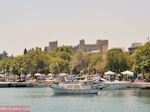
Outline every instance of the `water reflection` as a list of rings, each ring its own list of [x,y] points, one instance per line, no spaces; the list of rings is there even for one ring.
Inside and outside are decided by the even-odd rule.
[[[48,98],[53,96],[53,91],[49,88],[34,88],[30,89],[22,90],[18,91],[18,94],[14,96],[17,98]]]
[[[129,89],[127,90],[102,90],[98,93],[100,93],[100,96],[113,97],[130,97],[134,96],[141,97],[150,97],[150,90],[146,90],[134,89]]]
[[[54,94],[52,89],[48,88],[6,88],[8,89],[4,88],[1,88],[0,94],[0,98],[4,97],[8,97],[25,98],[42,98],[46,97],[44,98],[55,97],[131,97],[135,96],[133,97],[138,97],[140,98],[145,97],[150,98],[150,90],[131,89],[125,90],[101,90],[100,89],[99,94]]]
[[[99,94],[54,94],[54,92],[52,96],[55,97],[134,97],[132,96],[141,97],[150,97],[150,90],[146,90],[134,89],[129,89],[125,90],[101,90],[97,93]]]
[[[104,90],[100,91],[100,96],[111,97],[122,97],[135,96],[135,94],[134,90],[105,90],[103,91]]]
[[[135,91],[137,96],[142,97],[150,97],[150,90],[137,90]]]
[[[1,88],[0,91],[0,105],[30,105],[32,110],[32,112],[63,112],[92,112],[96,112],[100,111],[107,112],[105,111],[112,112],[142,112],[140,111],[146,112],[150,112],[150,90],[129,89],[127,90],[100,90],[98,95],[96,94],[54,94],[51,88],[6,88],[8,89]],[[60,108],[57,107],[59,106]]]
[[[19,96],[15,96],[15,98],[23,98],[21,99],[27,98],[29,99],[34,98],[32,99],[37,98],[49,98],[53,96],[54,95],[21,95]]]

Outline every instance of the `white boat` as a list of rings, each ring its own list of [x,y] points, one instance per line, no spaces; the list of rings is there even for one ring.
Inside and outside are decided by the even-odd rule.
[[[130,87],[131,87],[131,83],[130,82],[126,82],[117,81],[113,82],[104,82],[103,85],[103,89],[126,89]]]
[[[83,81],[76,82],[62,83],[61,83],[57,86],[52,87],[52,88],[54,92],[54,93],[59,94],[97,94],[98,92],[98,90],[94,88],[93,83],[92,81],[86,80],[81,80]]]
[[[131,82],[123,81],[113,81],[113,82],[105,80],[106,79],[101,78],[100,80],[95,81],[95,85],[97,86],[97,89],[125,89],[131,87],[132,83],[131,85]]]
[[[34,87],[51,87],[52,83],[34,83]]]
[[[52,85],[55,85],[59,82],[56,80],[44,80],[46,81],[36,82],[34,83],[34,87],[52,87]]]

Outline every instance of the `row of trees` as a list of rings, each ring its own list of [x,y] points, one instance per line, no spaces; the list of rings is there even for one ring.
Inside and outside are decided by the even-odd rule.
[[[68,73],[70,73],[70,70],[72,70],[74,75],[75,74],[79,74],[81,72],[86,73],[89,71],[97,72],[99,73],[103,73],[108,70],[110,70],[114,72],[119,73],[126,70],[130,70],[137,74],[140,73],[149,73],[150,71],[150,41],[143,46],[139,48],[131,55],[127,54],[129,53],[124,52],[120,49],[112,49],[108,51],[107,55],[103,56],[99,55],[100,54],[90,55],[86,54],[80,50],[79,50],[75,53],[73,53],[69,47],[64,47],[64,46],[56,48],[55,51],[51,52],[42,51],[42,50],[38,48],[29,50],[29,51],[25,50],[24,55],[20,56],[7,58],[0,61],[0,68],[1,72],[2,70],[6,72],[16,74],[20,74],[22,70],[23,74],[30,74],[28,73],[34,74],[38,72],[47,74],[50,72],[56,74],[63,72]]]
[[[7,58],[3,60],[0,61],[0,70],[4,72],[16,74],[20,74],[22,72],[25,74],[34,74],[38,72],[39,73],[43,73],[48,74],[49,72],[52,73],[56,74],[64,72],[66,73],[70,73],[70,70],[72,70],[74,74],[77,74],[81,72],[81,71],[85,73],[86,72],[88,72],[88,70],[92,70],[99,71],[98,66],[99,65],[101,64],[102,60],[101,56],[97,54],[92,56],[90,56],[86,54],[81,51],[80,50],[75,53],[73,53],[69,47],[66,47],[62,46],[64,47],[59,47],[54,50],[56,51],[50,52],[42,51],[42,50],[38,48],[27,51],[25,48],[24,55],[20,56]]]
[[[128,53],[123,53],[122,50],[118,49],[112,49],[108,51],[107,56],[107,61],[106,68],[113,71],[117,73],[119,73],[125,70],[130,70],[134,72],[136,74],[146,74],[150,75],[150,42],[147,42],[146,44],[142,46],[135,50],[135,52],[131,55],[126,54]]]
[[[150,73],[150,42],[147,43],[143,46],[137,49],[134,54],[131,55],[131,59],[132,69],[135,73],[141,73],[145,74],[146,73]]]

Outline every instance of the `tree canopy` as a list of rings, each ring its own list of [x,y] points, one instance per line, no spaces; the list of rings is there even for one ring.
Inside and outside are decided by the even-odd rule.
[[[132,70],[136,73],[150,73],[150,42],[147,42],[145,45],[139,48],[133,53],[131,57],[133,61],[133,63]]]
[[[47,74],[50,72],[54,74],[63,73],[61,72],[70,73],[70,70],[73,70],[73,74],[79,74],[80,72],[87,73],[88,71],[92,71],[96,73],[103,73],[108,70],[110,70],[114,72],[119,73],[126,70],[131,70],[135,73],[150,73],[150,42],[149,42],[144,45],[144,46],[140,47],[130,56],[125,52],[124,52],[120,49],[110,49],[107,54],[106,56],[102,56],[99,54],[89,55],[80,50],[76,51],[78,52],[73,53],[69,47],[61,46],[63,47],[58,47],[53,51],[48,53],[45,49],[44,51],[40,48],[36,47],[36,49],[31,49],[27,51],[27,49],[24,50],[24,55],[13,57],[8,57],[2,60],[0,60],[0,70],[4,72],[16,74],[20,74],[22,70],[23,74],[34,74],[38,72],[41,73]]]
[[[70,67],[70,63],[71,57],[73,53],[69,47],[65,47],[64,46],[60,47],[57,47],[54,52],[51,52],[50,55],[52,55],[52,59],[51,62],[49,66],[49,71],[52,73],[56,74],[62,72],[69,73]]]
[[[107,56],[107,66],[106,64],[107,69],[117,73],[120,73],[121,72],[129,69],[129,59],[127,54],[125,53],[120,49],[112,49],[108,51]]]

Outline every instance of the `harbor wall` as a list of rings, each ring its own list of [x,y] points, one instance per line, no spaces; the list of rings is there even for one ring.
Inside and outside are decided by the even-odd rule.
[[[0,88],[11,87],[33,87],[34,84],[33,83],[23,82],[0,82]]]

